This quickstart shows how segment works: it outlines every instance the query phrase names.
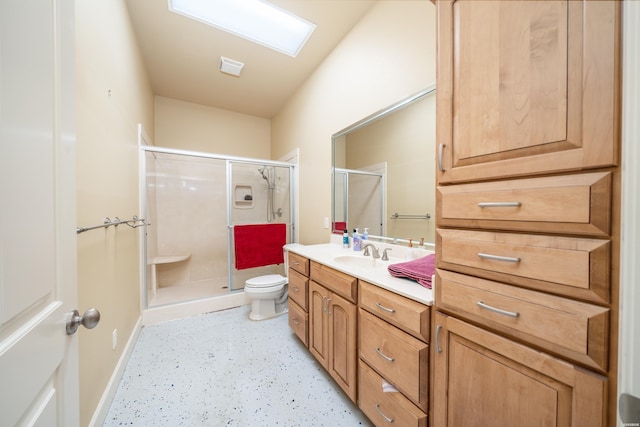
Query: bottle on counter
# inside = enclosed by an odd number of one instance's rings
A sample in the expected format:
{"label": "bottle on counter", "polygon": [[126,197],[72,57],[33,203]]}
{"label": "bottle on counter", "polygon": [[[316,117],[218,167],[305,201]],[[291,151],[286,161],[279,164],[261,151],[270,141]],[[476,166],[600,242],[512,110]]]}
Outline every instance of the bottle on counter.
{"label": "bottle on counter", "polygon": [[347,229],[344,229],[343,234],[343,248],[349,248],[349,234]]}
{"label": "bottle on counter", "polygon": [[356,251],[361,251],[361,238],[358,232],[358,228],[355,228],[353,232],[353,237],[352,235],[353,243],[353,250]]}
{"label": "bottle on counter", "polygon": [[366,228],[365,226],[364,231],[361,237],[362,240],[368,240],[368,236],[369,234],[367,226]]}

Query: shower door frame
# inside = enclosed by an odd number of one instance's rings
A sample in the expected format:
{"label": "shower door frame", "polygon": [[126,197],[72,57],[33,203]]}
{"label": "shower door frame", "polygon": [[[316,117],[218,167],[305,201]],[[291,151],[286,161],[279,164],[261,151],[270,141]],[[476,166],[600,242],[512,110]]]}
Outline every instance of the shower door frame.
{"label": "shower door frame", "polygon": [[[384,173],[333,167],[332,177],[332,188],[334,193],[332,197],[333,209],[333,217],[337,219],[337,213],[335,189],[337,184],[336,181],[336,176],[340,174],[344,175],[343,182],[343,217],[346,221],[349,231],[353,228],[354,224],[349,225],[349,179],[350,175],[369,176],[380,178],[379,198],[380,202],[380,222],[378,230],[374,233],[369,232],[373,235],[378,234],[382,236],[386,235],[387,226],[385,209],[386,205],[386,174]],[[337,231],[332,229],[332,233]]]}
{"label": "shower door frame", "polygon": [[[233,271],[232,236],[233,227],[231,223],[233,200],[232,182],[231,175],[232,163],[253,164],[257,166],[266,166],[285,167],[289,168],[289,187],[290,195],[289,200],[290,220],[288,224],[290,243],[295,243],[295,229],[296,219],[295,212],[296,197],[294,177],[297,165],[292,163],[255,158],[226,155],[198,151],[152,146],[141,142],[150,142],[144,133],[140,137],[139,177],[140,185],[140,211],[143,219],[148,217],[147,200],[147,161],[146,152],[211,159],[225,161],[226,173],[226,191],[227,215],[226,213],[228,268],[227,281],[228,291],[225,295],[243,292],[243,288],[234,290],[231,287]],[[141,234],[140,255],[141,271],[140,278],[142,283],[141,298],[143,311],[149,309],[147,277],[147,247],[146,226]],[[193,300],[198,301],[219,297],[219,295]],[[193,301],[177,301],[176,304],[188,303]]]}
{"label": "shower door frame", "polygon": [[227,172],[227,231],[228,235],[227,242],[228,247],[227,251],[228,255],[228,281],[229,293],[244,291],[242,289],[232,289],[233,269],[234,259],[233,232],[234,224],[232,224],[233,210],[233,192],[232,167],[234,163],[260,166],[289,167],[289,202],[290,222],[288,225],[288,231],[290,238],[290,243],[295,243],[295,222],[294,199],[295,195],[294,188],[294,179],[295,164],[279,161],[263,160],[251,158],[229,157],[226,162]]}

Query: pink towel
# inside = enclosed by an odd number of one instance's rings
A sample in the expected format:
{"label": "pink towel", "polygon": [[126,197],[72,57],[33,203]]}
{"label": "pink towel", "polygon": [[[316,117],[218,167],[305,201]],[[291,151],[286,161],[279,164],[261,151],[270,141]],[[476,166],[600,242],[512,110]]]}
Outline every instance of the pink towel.
{"label": "pink towel", "polygon": [[435,254],[431,254],[411,261],[389,265],[388,270],[391,275],[396,277],[407,278],[417,281],[421,285],[429,289],[432,287],[431,280],[435,270]]}
{"label": "pink towel", "polygon": [[283,247],[286,243],[286,224],[282,223],[276,224],[264,224],[238,225],[234,226],[235,265],[238,270],[275,264],[282,264],[284,260]]}

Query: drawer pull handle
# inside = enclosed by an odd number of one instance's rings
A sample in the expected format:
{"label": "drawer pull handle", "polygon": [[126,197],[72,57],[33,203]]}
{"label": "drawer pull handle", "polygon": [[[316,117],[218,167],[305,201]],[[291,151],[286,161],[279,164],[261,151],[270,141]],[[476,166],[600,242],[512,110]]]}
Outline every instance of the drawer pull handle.
{"label": "drawer pull handle", "polygon": [[483,253],[477,253],[478,257],[485,259],[498,261],[509,262],[517,263],[521,261],[521,258],[517,257],[511,257],[501,256]]}
{"label": "drawer pull handle", "polygon": [[440,172],[445,172],[445,170],[443,166],[443,150],[445,146],[445,144],[439,144],[438,153],[438,168]]}
{"label": "drawer pull handle", "polygon": [[375,407],[377,411],[382,418],[389,423],[393,423],[395,419],[387,417],[381,410],[379,404],[376,404]]}
{"label": "drawer pull handle", "polygon": [[390,362],[393,362],[394,360],[394,358],[388,356],[383,353],[382,352],[379,348],[376,348],[376,351],[379,356],[386,360]]}
{"label": "drawer pull handle", "polygon": [[438,353],[442,353],[442,350],[439,345],[439,338],[440,332],[442,328],[442,325],[437,325],[435,331],[435,336],[436,352]]}
{"label": "drawer pull handle", "polygon": [[514,312],[508,311],[493,307],[484,303],[481,301],[477,301],[477,305],[482,308],[496,313],[515,318],[519,317],[519,313],[518,312]]}
{"label": "drawer pull handle", "polygon": [[297,266],[301,265],[300,264],[300,263],[296,261],[292,261],[292,265]]}
{"label": "drawer pull handle", "polygon": [[489,207],[519,207],[521,206],[521,202],[481,202],[477,205],[482,208]]}
{"label": "drawer pull handle", "polygon": [[299,325],[300,323],[297,318],[293,318],[292,321],[295,325]]}
{"label": "drawer pull handle", "polygon": [[395,309],[388,308],[382,305],[378,302],[377,301],[376,306],[379,308],[390,313],[395,313]]}
{"label": "drawer pull handle", "polygon": [[299,292],[299,288],[297,286],[293,286],[292,289],[294,292]]}

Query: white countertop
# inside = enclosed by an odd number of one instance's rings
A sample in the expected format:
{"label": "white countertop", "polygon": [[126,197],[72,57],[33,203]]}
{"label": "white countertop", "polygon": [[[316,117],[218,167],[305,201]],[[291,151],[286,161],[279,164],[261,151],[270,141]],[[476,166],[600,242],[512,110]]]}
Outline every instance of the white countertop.
{"label": "white countertop", "polygon": [[[429,306],[433,305],[433,290],[425,287],[412,280],[394,277],[387,270],[388,265],[407,261],[405,248],[396,247],[378,242],[374,243],[382,255],[382,249],[390,247],[402,254],[403,258],[390,256],[389,261],[374,260],[370,257],[364,257],[362,251],[355,251],[351,248],[343,248],[341,244],[332,243],[312,245],[289,244],[285,246],[285,250],[295,253],[328,266],[334,269],[366,281],[375,285]],[[370,267],[342,264],[335,259],[342,256],[360,257],[364,259],[371,258],[371,265]],[[424,255],[433,253],[425,250]]]}

